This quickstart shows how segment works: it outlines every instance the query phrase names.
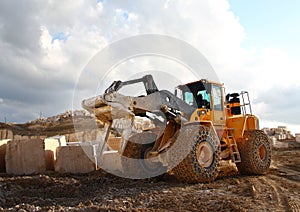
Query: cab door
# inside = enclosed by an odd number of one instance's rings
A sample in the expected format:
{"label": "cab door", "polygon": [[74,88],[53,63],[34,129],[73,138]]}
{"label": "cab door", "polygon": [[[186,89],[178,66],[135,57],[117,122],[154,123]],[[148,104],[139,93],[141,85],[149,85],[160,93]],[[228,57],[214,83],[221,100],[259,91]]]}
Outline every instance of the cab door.
{"label": "cab door", "polygon": [[225,124],[226,124],[225,114],[224,105],[224,94],[223,89],[221,85],[213,84],[211,86],[211,95],[212,103],[211,101],[212,106],[213,118],[213,122],[216,130],[219,137],[220,138],[222,137]]}

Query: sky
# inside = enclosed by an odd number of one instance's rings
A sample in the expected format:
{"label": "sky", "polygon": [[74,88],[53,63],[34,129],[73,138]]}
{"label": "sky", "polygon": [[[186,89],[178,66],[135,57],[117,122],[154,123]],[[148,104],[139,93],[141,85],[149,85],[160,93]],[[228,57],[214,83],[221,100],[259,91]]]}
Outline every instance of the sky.
{"label": "sky", "polygon": [[[156,34],[170,36],[188,43],[204,55],[215,71],[220,81],[224,82],[228,92],[245,90],[249,91],[254,113],[260,118],[262,127],[270,126],[287,125],[295,133],[300,131],[300,115],[299,111],[300,99],[300,82],[297,77],[300,67],[299,54],[300,36],[300,12],[300,2],[296,0],[284,2],[277,0],[254,0],[250,1],[228,0],[153,0],[130,1],[118,0],[79,0],[75,1],[67,0],[58,1],[48,0],[43,1],[29,0],[25,1],[0,1],[0,121],[23,123],[35,119],[41,115],[47,117],[52,116],[73,108],[80,109],[80,101],[74,98],[74,92],[86,93],[93,76],[84,76],[85,83],[78,85],[78,80],[82,78],[82,72],[94,56],[113,43],[129,37],[144,34]],[[139,75],[135,71],[139,65],[150,68],[167,68],[166,64],[159,66],[159,62],[148,58],[146,66],[144,60],[129,60],[117,68],[114,77],[119,78]],[[169,64],[176,69],[178,64]],[[183,79],[185,74],[176,77]],[[105,85],[111,83],[106,80]]]}

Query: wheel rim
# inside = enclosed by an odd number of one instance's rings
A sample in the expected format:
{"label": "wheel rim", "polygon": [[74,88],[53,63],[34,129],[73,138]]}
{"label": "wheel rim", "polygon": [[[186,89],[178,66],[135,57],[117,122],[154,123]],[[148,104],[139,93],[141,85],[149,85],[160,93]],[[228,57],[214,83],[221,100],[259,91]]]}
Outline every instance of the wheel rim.
{"label": "wheel rim", "polygon": [[214,152],[210,144],[206,142],[203,142],[199,144],[196,151],[196,154],[198,162],[202,167],[206,168],[210,167],[213,162],[213,158]]}
{"label": "wheel rim", "polygon": [[144,168],[146,168],[148,170],[154,170],[158,168],[158,166],[159,168],[158,163],[152,162],[149,160],[147,160],[151,158],[151,151],[152,147],[151,149],[150,147],[146,149],[144,153],[144,159],[142,163]]}
{"label": "wheel rim", "polygon": [[259,156],[261,160],[265,160],[267,155],[267,151],[265,146],[263,145],[259,147]]}

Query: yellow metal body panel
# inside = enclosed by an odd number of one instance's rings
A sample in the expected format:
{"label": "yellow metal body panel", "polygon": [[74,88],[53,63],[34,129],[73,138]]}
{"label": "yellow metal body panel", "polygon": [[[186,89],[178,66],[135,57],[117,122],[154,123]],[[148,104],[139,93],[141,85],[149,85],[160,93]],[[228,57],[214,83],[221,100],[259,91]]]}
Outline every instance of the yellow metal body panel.
{"label": "yellow metal body panel", "polygon": [[196,121],[212,121],[212,114],[210,110],[209,109],[199,108],[200,109],[196,109],[191,116],[190,119],[191,122]]}
{"label": "yellow metal body panel", "polygon": [[253,115],[248,114],[246,115],[239,115],[228,117],[227,118],[226,123],[226,127],[229,128],[233,128],[234,130],[234,136],[236,140],[243,137],[245,129],[246,130],[252,130],[257,129],[259,128],[258,119],[257,117]]}

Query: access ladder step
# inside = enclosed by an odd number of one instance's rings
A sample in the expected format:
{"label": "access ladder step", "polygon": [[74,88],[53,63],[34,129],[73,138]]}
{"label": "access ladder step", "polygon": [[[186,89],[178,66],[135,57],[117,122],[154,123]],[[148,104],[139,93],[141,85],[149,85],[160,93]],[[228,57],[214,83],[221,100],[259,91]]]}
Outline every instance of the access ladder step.
{"label": "access ladder step", "polygon": [[236,162],[241,162],[241,158],[239,153],[237,152],[233,152],[231,160],[233,161],[231,162],[238,163]]}

